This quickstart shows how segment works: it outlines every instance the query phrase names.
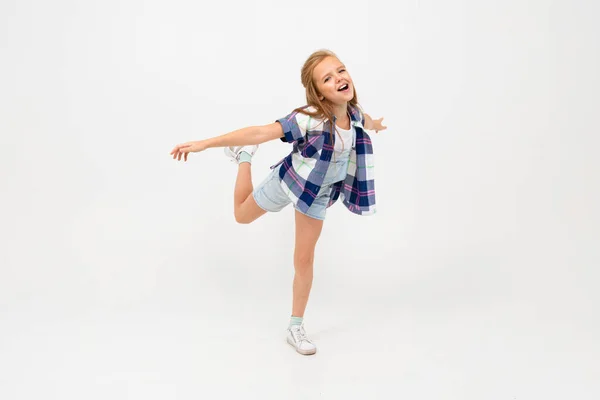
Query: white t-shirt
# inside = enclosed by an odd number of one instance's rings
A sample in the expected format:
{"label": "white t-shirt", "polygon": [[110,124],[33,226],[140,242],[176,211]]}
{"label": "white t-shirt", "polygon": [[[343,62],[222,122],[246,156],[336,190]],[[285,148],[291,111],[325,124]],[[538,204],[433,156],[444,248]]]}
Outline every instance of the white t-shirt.
{"label": "white t-shirt", "polygon": [[336,125],[337,132],[334,132],[335,136],[334,155],[337,157],[341,156],[342,152],[347,153],[352,148],[354,137],[354,128],[351,124],[350,129],[345,130],[340,127]]}

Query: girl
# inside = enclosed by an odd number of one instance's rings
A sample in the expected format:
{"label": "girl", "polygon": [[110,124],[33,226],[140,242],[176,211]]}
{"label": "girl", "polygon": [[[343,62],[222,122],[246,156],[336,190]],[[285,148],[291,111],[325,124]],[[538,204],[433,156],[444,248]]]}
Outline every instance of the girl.
{"label": "girl", "polygon": [[[227,155],[239,165],[234,192],[234,214],[236,222],[244,224],[252,222],[267,212],[278,212],[292,202],[295,209],[295,235],[293,295],[292,313],[287,332],[287,341],[298,353],[306,355],[316,353],[316,346],[306,335],[303,325],[303,318],[313,280],[313,264],[315,247],[321,232],[326,211],[341,195],[345,206],[356,214],[367,215],[375,212],[375,198],[373,174],[372,146],[370,137],[363,129],[379,131],[387,128],[380,122],[384,119],[373,120],[359,108],[353,82],[345,67],[333,52],[326,50],[313,52],[305,62],[301,72],[302,83],[306,90],[307,105],[296,109],[288,115],[268,125],[247,127],[216,137],[177,145],[170,153],[174,159],[187,161],[188,153],[199,152],[215,147],[224,147]],[[291,153],[271,168],[271,172],[257,188],[253,188],[251,176],[251,160],[260,144],[275,139],[294,144]]]}

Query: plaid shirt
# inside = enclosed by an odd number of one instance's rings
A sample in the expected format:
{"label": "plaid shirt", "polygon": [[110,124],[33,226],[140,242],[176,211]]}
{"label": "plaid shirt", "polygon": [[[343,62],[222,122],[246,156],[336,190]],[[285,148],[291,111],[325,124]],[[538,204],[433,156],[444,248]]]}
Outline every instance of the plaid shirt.
{"label": "plaid shirt", "polygon": [[[334,151],[335,134],[331,143],[330,134],[332,123],[311,117],[302,113],[294,112],[277,120],[283,126],[284,136],[280,140],[293,144],[293,151],[270,169],[280,166],[279,173],[281,183],[289,197],[299,210],[306,213],[311,206],[321,187]],[[345,206],[355,214],[364,215],[370,215],[375,213],[375,204],[373,150],[370,137],[364,130],[364,117],[359,109],[349,105],[348,110],[356,133],[355,144],[351,151],[349,165],[345,180],[336,182],[333,186],[327,207],[333,205],[341,195]],[[299,153],[303,157],[291,157],[295,153]],[[314,112],[314,107],[306,109]]]}

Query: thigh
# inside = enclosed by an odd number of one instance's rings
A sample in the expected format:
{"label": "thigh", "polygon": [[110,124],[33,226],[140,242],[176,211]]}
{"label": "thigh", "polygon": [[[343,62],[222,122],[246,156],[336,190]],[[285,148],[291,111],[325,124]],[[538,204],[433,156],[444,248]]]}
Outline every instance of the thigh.
{"label": "thigh", "polygon": [[295,258],[299,258],[303,260],[312,260],[312,259],[316,245],[321,233],[323,225],[323,220],[312,218],[296,210],[295,211]]}
{"label": "thigh", "polygon": [[253,196],[251,194],[239,207],[237,213],[236,218],[238,222],[246,224],[250,223],[254,221],[266,213],[267,211],[260,207],[256,202]]}

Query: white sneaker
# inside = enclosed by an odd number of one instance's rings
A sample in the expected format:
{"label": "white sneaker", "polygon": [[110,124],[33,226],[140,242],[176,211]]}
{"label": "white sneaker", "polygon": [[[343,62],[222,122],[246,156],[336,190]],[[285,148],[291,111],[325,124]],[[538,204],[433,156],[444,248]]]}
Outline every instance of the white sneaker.
{"label": "white sneaker", "polygon": [[298,353],[305,355],[311,355],[316,353],[316,347],[307,337],[303,325],[293,325],[288,328],[287,342],[294,347]]}
{"label": "white sneaker", "polygon": [[252,156],[255,154],[258,148],[258,145],[249,145],[247,146],[239,146],[225,147],[224,150],[225,153],[231,160],[233,162],[239,163],[239,158],[242,151],[246,152]]}

